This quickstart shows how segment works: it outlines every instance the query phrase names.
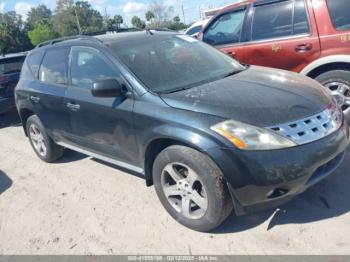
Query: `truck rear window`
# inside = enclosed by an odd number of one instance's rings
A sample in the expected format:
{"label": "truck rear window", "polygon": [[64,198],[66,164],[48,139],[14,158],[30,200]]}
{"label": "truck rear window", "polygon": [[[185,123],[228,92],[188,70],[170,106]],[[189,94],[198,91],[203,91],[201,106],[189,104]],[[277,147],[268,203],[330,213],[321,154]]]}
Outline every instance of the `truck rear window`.
{"label": "truck rear window", "polygon": [[350,17],[349,13],[350,7],[350,1],[348,0],[327,0],[327,2],[329,10],[333,25],[334,26],[336,30],[350,30]]}

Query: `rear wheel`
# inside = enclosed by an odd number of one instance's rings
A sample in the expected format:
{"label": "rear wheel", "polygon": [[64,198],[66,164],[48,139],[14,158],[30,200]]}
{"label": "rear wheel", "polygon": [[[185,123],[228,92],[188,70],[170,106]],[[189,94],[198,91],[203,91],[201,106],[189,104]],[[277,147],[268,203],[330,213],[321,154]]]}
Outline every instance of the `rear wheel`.
{"label": "rear wheel", "polygon": [[332,94],[335,98],[338,104],[343,110],[345,114],[350,114],[350,71],[342,70],[333,70],[324,73],[315,78],[315,80],[322,84],[326,88],[331,91]]}
{"label": "rear wheel", "polygon": [[46,131],[44,127],[39,118],[34,114],[33,116],[29,117],[26,124],[27,132],[31,145],[38,157],[42,160],[46,162],[53,162],[58,159],[63,155],[64,148],[54,143],[54,141],[48,136]]}
{"label": "rear wheel", "polygon": [[205,155],[193,149],[182,146],[170,146],[161,152],[155,160],[153,167],[153,179],[155,188],[158,196],[164,207],[174,219],[185,226],[195,230],[204,232],[209,231],[219,226],[227,217],[232,211],[233,205],[226,186],[223,181],[223,175],[221,171],[211,159]]}

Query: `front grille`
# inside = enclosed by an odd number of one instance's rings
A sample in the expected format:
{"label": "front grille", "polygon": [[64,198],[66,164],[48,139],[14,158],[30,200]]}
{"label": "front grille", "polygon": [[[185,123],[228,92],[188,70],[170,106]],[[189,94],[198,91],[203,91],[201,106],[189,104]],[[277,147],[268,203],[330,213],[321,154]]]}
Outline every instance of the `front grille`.
{"label": "front grille", "polygon": [[300,145],[312,142],[320,139],[338,130],[342,123],[342,112],[337,108],[333,106],[332,108],[328,108],[322,112],[318,114],[293,122],[282,124],[277,126],[269,127],[270,129]]}

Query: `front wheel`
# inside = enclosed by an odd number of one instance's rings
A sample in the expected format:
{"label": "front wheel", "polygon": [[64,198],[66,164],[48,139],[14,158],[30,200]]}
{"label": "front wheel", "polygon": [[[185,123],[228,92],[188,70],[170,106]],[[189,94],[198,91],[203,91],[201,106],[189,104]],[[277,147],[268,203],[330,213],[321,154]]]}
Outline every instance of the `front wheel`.
{"label": "front wheel", "polygon": [[350,71],[342,70],[334,70],[323,73],[314,79],[320,83],[330,91],[340,107],[341,107],[345,114],[350,114]]}
{"label": "front wheel", "polygon": [[174,219],[185,226],[198,231],[207,232],[219,226],[231,213],[233,206],[229,193],[223,179],[223,175],[221,171],[211,159],[205,155],[191,148],[175,145],[165,149],[156,157],[153,167],[153,179],[155,188],[158,196],[163,206]]}

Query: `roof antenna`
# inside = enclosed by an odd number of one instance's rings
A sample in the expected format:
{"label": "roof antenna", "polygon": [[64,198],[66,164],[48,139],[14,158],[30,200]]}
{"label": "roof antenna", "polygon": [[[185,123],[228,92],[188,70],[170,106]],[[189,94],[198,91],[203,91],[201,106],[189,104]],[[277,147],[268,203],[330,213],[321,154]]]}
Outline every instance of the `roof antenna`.
{"label": "roof antenna", "polygon": [[148,27],[146,30],[146,33],[150,35],[154,35],[154,34]]}

